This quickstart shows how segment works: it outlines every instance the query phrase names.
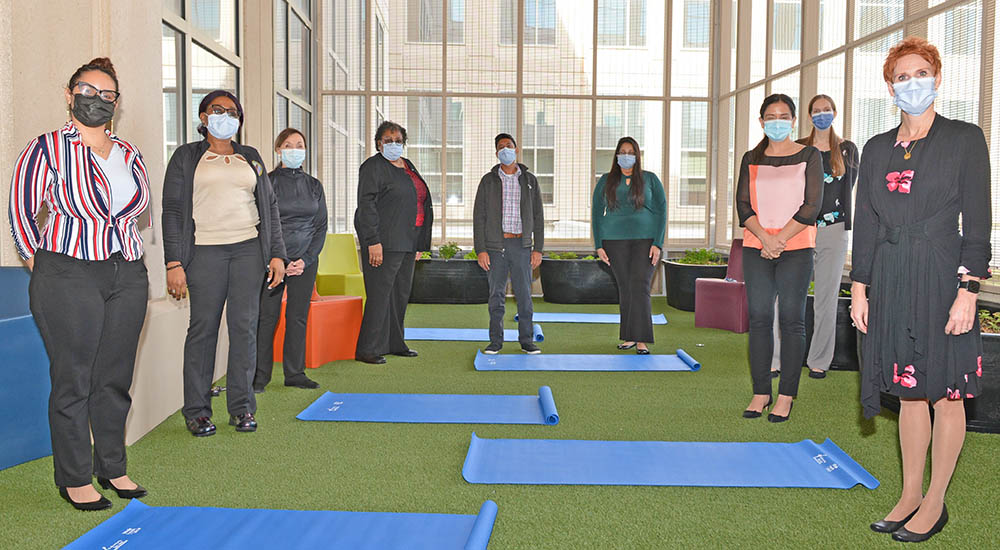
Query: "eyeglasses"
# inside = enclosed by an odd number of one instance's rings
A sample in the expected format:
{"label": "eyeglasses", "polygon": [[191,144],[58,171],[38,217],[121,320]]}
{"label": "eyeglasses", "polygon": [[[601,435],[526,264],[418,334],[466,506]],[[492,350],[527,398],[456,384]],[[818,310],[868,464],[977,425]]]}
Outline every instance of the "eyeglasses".
{"label": "eyeglasses", "polygon": [[112,90],[101,90],[90,84],[78,80],[76,87],[84,97],[90,97],[99,96],[102,101],[109,103],[115,102],[121,95],[119,92]]}
{"label": "eyeglasses", "polygon": [[219,115],[226,114],[230,116],[231,118],[238,119],[240,115],[239,111],[236,109],[226,109],[218,104],[214,104],[209,107],[209,112],[212,114]]}
{"label": "eyeglasses", "polygon": [[384,145],[386,144],[395,143],[400,144],[404,144],[404,142],[402,138],[397,139],[393,140],[389,138],[384,138],[381,143]]}

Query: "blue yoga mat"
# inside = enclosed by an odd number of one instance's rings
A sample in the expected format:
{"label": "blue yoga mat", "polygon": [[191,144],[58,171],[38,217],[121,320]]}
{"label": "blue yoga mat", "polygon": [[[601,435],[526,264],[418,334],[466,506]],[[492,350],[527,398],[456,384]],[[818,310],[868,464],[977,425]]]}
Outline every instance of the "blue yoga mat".
{"label": "blue yoga mat", "polygon": [[548,386],[541,386],[535,396],[412,394],[351,394],[326,392],[297,416],[298,420],[313,421],[348,421],[371,422],[429,423],[543,424],[554,425],[560,422],[551,390]]}
{"label": "blue yoga mat", "polygon": [[[620,324],[620,314],[567,313],[534,312],[532,318],[533,322],[581,323]],[[652,317],[652,324],[657,325],[666,325],[668,322],[664,314],[654,314]],[[515,314],[515,321],[519,319]]]}
{"label": "blue yoga mat", "polygon": [[[451,328],[414,328],[406,327],[404,331],[404,340],[464,341],[475,341],[490,342],[489,329]],[[517,329],[504,329],[504,342],[519,342],[519,335]],[[537,342],[544,341],[544,335],[540,325],[533,324],[533,339]]]}
{"label": "blue yoga mat", "polygon": [[694,372],[700,369],[701,365],[683,350],[678,348],[676,355],[653,354],[647,355],[640,355],[633,353],[608,355],[566,354],[545,354],[531,355],[509,354],[486,355],[478,350],[474,363],[475,369],[482,371],[685,371]]}
{"label": "blue yoga mat", "polygon": [[405,548],[413,550],[486,550],[497,513],[497,505],[491,500],[485,501],[477,515],[276,510],[185,507],[152,507],[133,499],[125,508],[67,546],[67,550],[129,549],[158,550],[173,550],[184,548],[251,550],[338,548],[357,550],[383,550],[389,548]]}
{"label": "blue yoga mat", "polygon": [[514,484],[612,485],[751,487],[800,487],[850,489],[859,483],[870,490],[879,486],[878,481],[828,438],[822,445],[807,439],[797,443],[616,441],[511,439],[481,439],[473,433],[463,469],[463,476],[469,483]]}

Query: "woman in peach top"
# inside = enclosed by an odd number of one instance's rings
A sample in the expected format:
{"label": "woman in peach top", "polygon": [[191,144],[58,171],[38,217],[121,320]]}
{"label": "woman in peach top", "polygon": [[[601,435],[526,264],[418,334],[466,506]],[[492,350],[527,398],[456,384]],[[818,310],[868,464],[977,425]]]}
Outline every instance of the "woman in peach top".
{"label": "woman in peach top", "polygon": [[775,296],[779,298],[780,353],[782,366],[777,400],[768,416],[770,422],[782,422],[788,419],[797,390],[805,348],[805,302],[812,269],[812,257],[816,236],[815,220],[822,202],[823,171],[821,154],[817,149],[794,142],[790,137],[795,121],[795,104],[785,94],[773,94],[765,99],[760,110],[760,121],[766,136],[755,148],[744,155],[740,167],[736,199],[740,223],[744,230],[743,260],[750,319],[749,348],[753,398],[743,414],[744,418],[757,418],[772,404],[770,366],[774,342],[772,333]]}

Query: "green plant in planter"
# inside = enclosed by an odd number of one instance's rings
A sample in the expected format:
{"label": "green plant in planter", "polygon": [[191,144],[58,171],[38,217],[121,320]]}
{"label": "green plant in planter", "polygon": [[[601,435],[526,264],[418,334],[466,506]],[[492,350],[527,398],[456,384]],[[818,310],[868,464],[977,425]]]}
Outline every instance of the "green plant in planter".
{"label": "green plant in planter", "polygon": [[578,259],[579,257],[576,253],[571,251],[559,253],[550,253],[549,256],[550,259],[561,260],[569,260]]}
{"label": "green plant in planter", "polygon": [[686,250],[684,256],[674,261],[681,264],[704,265],[724,265],[727,263],[720,254],[712,250],[702,248],[700,249],[692,249]]}
{"label": "green plant in planter", "polygon": [[450,242],[446,244],[439,247],[439,257],[446,259],[451,259],[462,250],[460,248],[456,242]]}
{"label": "green plant in planter", "polygon": [[978,311],[979,319],[982,333],[1000,334],[1000,312],[992,313],[988,310],[982,309]]}
{"label": "green plant in planter", "polygon": [[593,255],[587,255],[580,259],[585,260],[597,260],[598,258]]}
{"label": "green plant in planter", "polygon": [[470,260],[477,260],[477,254],[473,251],[471,251],[466,253],[463,257],[463,259]]}
{"label": "green plant in planter", "polygon": [[431,252],[429,251],[425,251],[420,253],[420,260],[426,260],[431,259]]}
{"label": "green plant in planter", "polygon": [[[811,280],[808,289],[808,295],[815,295],[815,282]],[[851,293],[850,290],[840,289],[839,292],[838,297],[850,297]]]}

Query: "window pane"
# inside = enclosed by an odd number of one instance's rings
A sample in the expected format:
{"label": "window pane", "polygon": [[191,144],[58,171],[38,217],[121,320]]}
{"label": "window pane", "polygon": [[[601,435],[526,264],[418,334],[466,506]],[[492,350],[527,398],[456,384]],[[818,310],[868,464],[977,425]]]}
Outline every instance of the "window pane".
{"label": "window pane", "polygon": [[709,46],[711,27],[710,0],[672,0],[674,19],[672,27],[671,91],[673,95],[694,96],[706,96],[708,92],[711,67],[710,62]]}
{"label": "window pane", "polygon": [[856,0],[855,9],[855,39],[861,38],[865,36],[902,20],[904,15],[904,0]]}
{"label": "window pane", "polygon": [[[389,0],[375,3],[376,15],[387,27],[388,52],[393,52],[388,57],[388,77],[381,89],[396,91],[427,90],[440,91],[442,83],[442,49],[440,44],[442,20],[442,0]],[[403,43],[404,36],[407,42]]]}
{"label": "window pane", "polygon": [[289,23],[289,42],[288,63],[289,67],[288,76],[290,92],[310,102],[310,71],[311,67],[310,62],[310,31],[296,14],[292,14]]}
{"label": "window pane", "polygon": [[[323,82],[324,89],[345,90],[362,90],[364,86],[364,55],[366,35],[366,12],[367,8],[365,0],[322,0],[323,34],[322,52]],[[372,60],[375,63],[381,62],[384,69],[384,41],[382,46],[373,45]],[[376,11],[381,14],[380,3],[376,3]],[[373,85],[378,75],[377,71],[373,76]],[[384,19],[384,15],[376,15],[380,21]],[[378,32],[381,27],[377,25],[375,31]]]}
{"label": "window pane", "polygon": [[[797,122],[805,122],[802,118],[800,111],[804,106],[800,104],[799,94],[800,92],[800,73],[797,71],[789,75],[772,81],[771,88],[771,93],[781,93],[790,97],[793,101],[796,107]],[[793,128],[792,135],[792,139],[797,139],[796,128]]]}
{"label": "window pane", "polygon": [[642,169],[654,173],[658,176],[662,176],[662,147],[658,146],[662,141],[662,102],[654,101],[615,101],[597,101],[596,142],[598,159],[594,168],[596,177],[608,172],[615,161],[614,153],[618,140],[625,136],[631,136],[640,144]]}
{"label": "window pane", "polygon": [[275,136],[289,126],[288,107],[288,99],[281,95],[276,95],[275,100],[275,115],[274,113],[275,124],[274,128]]}
{"label": "window pane", "polygon": [[928,39],[934,44],[939,45],[943,66],[946,67],[935,105],[937,112],[948,118],[959,119],[978,125],[979,119],[979,94],[981,74],[980,47],[982,36],[981,22],[982,18],[981,2],[975,1],[949,10],[928,20]]}
{"label": "window pane", "polygon": [[[300,131],[305,137],[305,141],[309,150],[312,144],[311,119],[311,114],[297,105],[290,102],[289,107],[289,120],[288,127],[294,128]],[[312,155],[307,153],[307,157],[303,165],[303,169],[307,172],[311,172],[313,163]]]}
{"label": "window pane", "polygon": [[627,45],[626,26],[626,10],[627,0],[598,0],[598,46],[623,46]]}
{"label": "window pane", "polygon": [[[598,49],[598,94],[660,96],[663,92],[663,31],[650,34],[649,41],[643,36],[641,43],[631,40],[627,47],[619,47],[600,45]],[[655,1],[647,18],[645,10],[631,9],[629,15],[630,29],[641,23],[643,28],[648,23],[655,29],[664,29],[665,3]],[[629,5],[637,4],[633,1]]]}
{"label": "window pane", "polygon": [[191,13],[189,19],[196,27],[205,32],[214,39],[217,43],[230,50],[237,53],[237,23],[236,0],[190,0]]}
{"label": "window pane", "polygon": [[236,67],[219,58],[197,43],[192,43],[191,77],[192,87],[191,110],[195,124],[200,124],[198,107],[202,98],[210,92],[219,89],[227,90],[235,95],[238,89],[237,71]]}
{"label": "window pane", "polygon": [[186,141],[186,127],[181,98],[183,91],[183,35],[167,25],[162,25],[162,66],[164,121],[164,159],[169,159],[174,150],[181,144]]}
{"label": "window pane", "polygon": [[[503,13],[492,3],[487,4],[477,0],[476,7],[476,16],[465,23],[469,33],[464,43],[448,44],[448,87],[450,91],[467,92],[515,92],[517,78],[516,73],[517,51],[515,46],[498,46],[497,33],[503,33],[501,15],[506,17],[512,15],[516,18],[516,9],[512,13]],[[515,31],[512,36],[515,43],[517,36]]]}
{"label": "window pane", "polygon": [[707,174],[708,104],[704,102],[671,102],[671,129],[670,173],[665,185],[669,185],[668,226],[667,234],[671,240],[688,240],[705,239],[707,235],[706,216],[709,197]]}
{"label": "window pane", "polygon": [[772,68],[771,74],[777,73],[801,62],[801,0],[775,0],[774,5]]}
{"label": "window pane", "polygon": [[[529,42],[527,28],[525,42],[529,47],[524,47],[523,84],[525,93],[558,94],[592,94],[593,73],[590,69],[593,47],[593,9],[573,9],[573,2],[554,2],[538,0],[535,9],[537,25],[551,25],[552,40],[548,39],[549,33],[538,28],[534,43]],[[530,6],[527,2],[524,9]],[[526,12],[526,26],[528,21]]]}
{"label": "window pane", "polygon": [[[557,9],[556,0],[525,0],[524,45],[552,45],[556,44],[557,18]],[[511,2],[515,0],[506,0]]]}
{"label": "window pane", "polygon": [[287,6],[285,2],[281,0],[274,1],[275,10],[274,31],[274,61],[273,61],[275,81],[275,86],[279,88],[288,88],[288,74],[287,67],[288,53],[287,30]]}
{"label": "window pane", "polygon": [[353,217],[356,206],[358,168],[365,159],[365,145],[370,138],[363,134],[363,101],[361,97],[323,96],[322,146],[322,173],[320,177],[325,189],[327,201],[330,209],[330,225],[332,231],[353,233]]}
{"label": "window pane", "polygon": [[[524,101],[522,148],[525,147],[524,161],[538,178],[543,204],[554,204],[555,197],[554,192],[555,150],[555,120],[556,100],[547,100],[537,99]],[[582,158],[578,160],[589,165],[589,158]]]}
{"label": "window pane", "polygon": [[899,123],[899,115],[887,90],[883,75],[882,66],[889,49],[902,39],[902,31],[898,31],[882,38],[877,39],[854,50],[854,60],[853,97],[851,113],[852,119],[852,135],[848,136],[861,150],[870,137],[889,130]]}
{"label": "window pane", "polygon": [[[750,55],[751,59],[750,76],[750,82],[755,82],[765,78],[766,60],[766,53],[767,43],[766,39],[759,38],[750,40]],[[766,29],[767,21],[767,0],[741,0],[741,4],[746,3],[750,4],[751,22],[751,37],[758,36],[762,33],[761,29]]]}
{"label": "window pane", "polygon": [[310,17],[310,0],[293,0],[294,5],[298,8],[299,12],[308,18]]}
{"label": "window pane", "polygon": [[[444,0],[404,0],[407,4],[406,18],[407,28],[407,37],[410,42],[419,42],[440,43],[442,39],[442,32]],[[448,43],[462,43],[464,36],[465,8],[465,0],[448,0]],[[395,5],[397,1],[390,0],[390,11],[395,12]]]}
{"label": "window pane", "polygon": [[[591,192],[593,183],[591,161],[591,101],[557,99],[553,100],[524,100],[524,121],[534,121],[533,142],[538,152],[534,168],[546,167],[546,149],[550,149],[554,165],[551,179],[544,173],[538,178],[544,204],[551,202],[552,206],[545,209],[546,241],[552,243],[562,239],[587,240],[591,239]],[[558,126],[559,140],[554,134]]]}
{"label": "window pane", "polygon": [[820,0],[819,41],[819,50],[821,54],[843,45],[845,41],[846,29],[846,22],[847,0]]}
{"label": "window pane", "polygon": [[406,127],[408,135],[406,154],[427,182],[434,203],[440,204],[442,200],[441,189],[442,168],[441,164],[442,130],[442,99],[434,97],[406,97]]}
{"label": "window pane", "polygon": [[165,11],[171,12],[179,16],[183,17],[184,15],[183,10],[184,0],[162,0],[162,4]]}

